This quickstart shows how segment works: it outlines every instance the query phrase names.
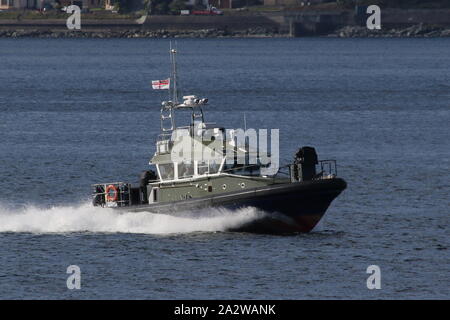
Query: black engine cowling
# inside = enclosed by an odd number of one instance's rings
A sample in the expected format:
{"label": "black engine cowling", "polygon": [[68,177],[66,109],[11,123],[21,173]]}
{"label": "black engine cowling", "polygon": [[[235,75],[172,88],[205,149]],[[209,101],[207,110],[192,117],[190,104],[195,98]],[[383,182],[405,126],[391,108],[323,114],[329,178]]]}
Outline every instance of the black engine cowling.
{"label": "black engine cowling", "polygon": [[314,147],[305,146],[300,148],[295,155],[294,162],[292,170],[291,175],[294,181],[305,181],[312,180],[316,175],[316,166],[318,163],[318,157]]}

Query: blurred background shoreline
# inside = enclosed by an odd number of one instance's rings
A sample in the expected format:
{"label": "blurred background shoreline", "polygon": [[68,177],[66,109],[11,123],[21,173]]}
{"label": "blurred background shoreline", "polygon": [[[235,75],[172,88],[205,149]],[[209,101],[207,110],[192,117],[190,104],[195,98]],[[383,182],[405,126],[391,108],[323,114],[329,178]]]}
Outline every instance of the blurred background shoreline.
{"label": "blurred background shoreline", "polygon": [[[412,1],[394,0],[359,0],[312,0],[308,1],[290,0],[133,0],[126,1],[120,0],[68,1],[64,0],[0,0],[0,38],[32,37],[43,38],[206,38],[233,37],[304,37],[313,36],[338,37],[450,37],[450,2],[442,0]],[[81,30],[67,30],[66,21],[70,15],[61,9],[73,3],[81,8]],[[369,30],[366,26],[368,5],[378,5],[381,10],[381,30]]]}

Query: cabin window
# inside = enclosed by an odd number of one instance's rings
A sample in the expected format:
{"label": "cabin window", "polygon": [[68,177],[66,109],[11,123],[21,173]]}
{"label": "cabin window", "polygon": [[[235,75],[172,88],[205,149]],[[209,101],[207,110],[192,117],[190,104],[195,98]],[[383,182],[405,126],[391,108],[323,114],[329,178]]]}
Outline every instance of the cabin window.
{"label": "cabin window", "polygon": [[198,164],[198,175],[211,174],[213,174],[218,173],[221,164],[219,160],[208,160],[206,161],[199,161]]}
{"label": "cabin window", "polygon": [[213,160],[209,162],[209,173],[212,174],[216,173],[218,172],[220,168],[221,162]]}
{"label": "cabin window", "polygon": [[224,167],[223,171],[226,173],[248,176],[260,176],[261,172],[260,171],[260,165],[250,165],[244,166],[246,165],[240,165],[226,164]]}
{"label": "cabin window", "polygon": [[171,163],[167,163],[169,164],[159,164],[158,166],[160,174],[160,178],[163,180],[170,180],[174,179],[174,165]]}
{"label": "cabin window", "polygon": [[202,175],[210,173],[209,172],[208,162],[202,161],[203,162],[198,162],[198,175]]}
{"label": "cabin window", "polygon": [[178,178],[181,179],[191,177],[194,175],[194,165],[191,163],[186,163],[182,162],[178,164]]}

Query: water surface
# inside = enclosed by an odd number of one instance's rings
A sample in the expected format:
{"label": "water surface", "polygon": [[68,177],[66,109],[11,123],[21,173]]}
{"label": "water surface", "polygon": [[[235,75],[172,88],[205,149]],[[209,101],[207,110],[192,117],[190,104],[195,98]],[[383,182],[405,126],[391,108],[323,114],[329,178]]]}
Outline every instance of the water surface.
{"label": "water surface", "polygon": [[[211,217],[199,220],[137,214],[118,214],[89,206],[90,184],[107,181],[137,181],[140,171],[147,169],[159,128],[159,105],[167,93],[150,90],[150,81],[167,77],[169,70],[168,41],[148,39],[0,39],[0,277],[0,298],[147,298],[152,299],[177,298],[271,299],[358,298],[449,298],[450,262],[449,246],[450,116],[450,41],[445,39],[230,39],[178,40],[181,92],[210,98],[206,121],[215,121],[229,128],[242,127],[245,112],[248,128],[280,128],[281,159],[290,162],[296,149],[304,145],[314,145],[322,159],[335,158],[338,162],[338,174],[348,182],[348,188],[331,206],[322,224],[314,233],[289,236],[276,236],[226,232],[226,228],[254,218],[256,213],[250,208],[237,211],[211,210]],[[66,288],[66,267],[73,263],[82,269],[82,290],[72,292]],[[379,265],[382,273],[382,290],[368,290],[366,268],[373,264]]]}

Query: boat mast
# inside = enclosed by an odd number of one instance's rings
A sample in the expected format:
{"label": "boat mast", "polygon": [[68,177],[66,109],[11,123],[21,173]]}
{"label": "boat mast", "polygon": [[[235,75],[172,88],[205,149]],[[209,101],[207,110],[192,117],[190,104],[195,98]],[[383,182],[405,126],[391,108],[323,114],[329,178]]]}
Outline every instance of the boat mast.
{"label": "boat mast", "polygon": [[163,133],[173,131],[175,128],[174,109],[185,108],[190,108],[192,112],[191,126],[194,126],[195,122],[199,122],[204,123],[204,117],[202,109],[202,105],[205,105],[209,100],[205,98],[199,100],[195,95],[183,97],[183,103],[180,103],[178,99],[177,74],[176,52],[177,53],[175,42],[175,48],[172,47],[172,42],[170,42],[171,75],[170,78],[171,85],[169,88],[169,101],[163,101],[161,111],[161,129]]}
{"label": "boat mast", "polygon": [[176,55],[177,51],[176,48],[172,48],[172,44],[170,41],[170,52],[172,68],[171,72],[171,74],[172,72],[171,79],[173,83],[172,90],[173,88],[172,95],[173,102],[176,106],[179,103],[178,100],[177,79],[177,72]]}
{"label": "boat mast", "polygon": [[170,78],[171,86],[169,86],[169,102],[163,102],[160,119],[161,119],[161,129],[163,133],[173,131],[175,128],[175,126],[173,114],[173,110],[174,106],[178,105],[177,75],[176,56],[176,49],[172,48],[172,42],[170,42],[170,48],[171,70],[171,74]]}

